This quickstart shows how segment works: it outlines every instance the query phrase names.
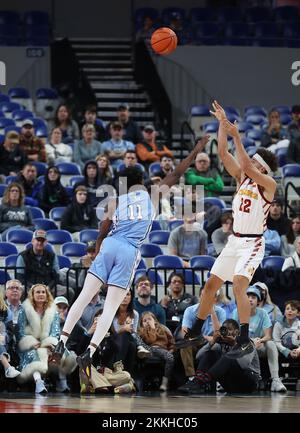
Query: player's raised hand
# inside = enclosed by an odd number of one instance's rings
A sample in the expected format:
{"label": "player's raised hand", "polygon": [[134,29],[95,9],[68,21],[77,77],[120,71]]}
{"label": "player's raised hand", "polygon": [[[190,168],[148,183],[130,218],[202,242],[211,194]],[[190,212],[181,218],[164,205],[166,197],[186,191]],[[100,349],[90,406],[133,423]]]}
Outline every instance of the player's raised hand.
{"label": "player's raised hand", "polygon": [[224,128],[228,136],[235,137],[239,136],[238,126],[238,122],[236,120],[233,125],[229,120],[225,120],[223,123]]}
{"label": "player's raised hand", "polygon": [[204,150],[206,145],[209,141],[210,137],[209,135],[205,135],[200,139],[197,140],[197,143],[194,149],[195,153],[196,155]]}
{"label": "player's raised hand", "polygon": [[215,100],[212,104],[214,111],[210,110],[210,113],[215,117],[216,117],[219,122],[223,121],[221,120],[226,120],[226,114],[224,110],[220,104]]}

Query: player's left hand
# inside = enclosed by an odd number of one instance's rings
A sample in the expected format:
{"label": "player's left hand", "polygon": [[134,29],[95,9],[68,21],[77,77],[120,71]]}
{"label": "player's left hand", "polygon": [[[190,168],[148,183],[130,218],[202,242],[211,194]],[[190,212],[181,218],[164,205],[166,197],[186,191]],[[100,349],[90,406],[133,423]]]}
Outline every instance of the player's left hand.
{"label": "player's left hand", "polygon": [[206,145],[209,141],[210,137],[209,135],[206,135],[199,140],[198,140],[196,145],[194,149],[195,153],[195,155],[203,151],[204,150]]}
{"label": "player's left hand", "polygon": [[236,120],[233,125],[229,120],[224,120],[223,125],[225,130],[227,134],[228,135],[232,137],[237,137],[239,134],[238,127],[238,123]]}
{"label": "player's left hand", "polygon": [[212,104],[213,108],[215,111],[210,110],[210,113],[215,117],[216,117],[219,122],[220,122],[227,119],[225,111],[219,103],[215,100]]}

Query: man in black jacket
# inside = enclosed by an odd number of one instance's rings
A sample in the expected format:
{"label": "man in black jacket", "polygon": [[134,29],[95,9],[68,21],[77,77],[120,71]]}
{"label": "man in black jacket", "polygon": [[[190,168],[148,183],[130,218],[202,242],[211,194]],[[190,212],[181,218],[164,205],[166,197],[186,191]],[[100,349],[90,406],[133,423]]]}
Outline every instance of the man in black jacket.
{"label": "man in black jacket", "polygon": [[58,259],[55,253],[46,249],[47,241],[47,233],[43,230],[36,230],[33,235],[32,241],[32,245],[19,254],[16,265],[17,267],[17,277],[24,285],[27,291],[33,284],[41,283],[46,284],[51,289],[55,288],[58,278],[59,268]]}
{"label": "man in black jacket", "polygon": [[0,174],[4,174],[5,176],[12,175],[17,175],[22,169],[27,162],[27,157],[24,152],[20,149],[19,144],[19,134],[14,131],[10,131],[6,134],[4,143],[0,145]]}

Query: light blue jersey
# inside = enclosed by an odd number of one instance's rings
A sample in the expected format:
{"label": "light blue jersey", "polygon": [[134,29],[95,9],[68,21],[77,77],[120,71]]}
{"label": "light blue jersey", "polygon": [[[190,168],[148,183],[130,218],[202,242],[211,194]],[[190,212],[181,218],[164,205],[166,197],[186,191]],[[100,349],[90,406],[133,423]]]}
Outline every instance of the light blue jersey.
{"label": "light blue jersey", "polygon": [[88,271],[105,283],[122,288],[126,290],[130,288],[137,268],[141,258],[139,248],[147,237],[150,230],[155,213],[154,207],[147,192],[142,190],[122,195],[119,198],[118,206],[113,216],[113,226],[110,232],[102,244],[99,252]]}
{"label": "light blue jersey", "polygon": [[155,215],[155,211],[149,195],[145,190],[140,190],[119,196],[118,202],[118,206],[113,216],[113,227],[108,236],[112,236],[116,239],[123,240],[128,242],[137,248],[140,247],[148,235],[151,228],[153,219]]}

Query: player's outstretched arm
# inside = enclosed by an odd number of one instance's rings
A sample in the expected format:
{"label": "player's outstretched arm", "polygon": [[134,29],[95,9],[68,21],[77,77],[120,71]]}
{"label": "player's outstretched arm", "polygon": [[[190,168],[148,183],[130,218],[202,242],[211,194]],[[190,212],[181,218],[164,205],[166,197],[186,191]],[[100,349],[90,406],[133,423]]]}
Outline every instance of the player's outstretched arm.
{"label": "player's outstretched arm", "polygon": [[178,182],[180,178],[190,166],[195,159],[198,153],[202,152],[204,149],[209,140],[209,135],[204,135],[206,136],[202,137],[190,154],[183,160],[181,162],[174,170],[173,172],[168,175],[163,179],[161,181],[158,186],[168,185],[166,186],[170,187],[174,185]]}
{"label": "player's outstretched arm", "polygon": [[215,117],[216,117],[219,122],[218,139],[218,154],[222,161],[225,168],[230,175],[236,179],[239,184],[241,181],[241,168],[237,161],[228,151],[228,147],[227,134],[225,128],[224,122],[227,120],[225,111],[219,103],[215,100],[212,104],[214,111],[210,110],[210,113]]}
{"label": "player's outstretched arm", "polygon": [[253,164],[249,156],[245,150],[240,138],[240,136],[236,124],[233,124],[227,120],[223,122],[227,134],[233,137],[234,142],[236,149],[237,158],[241,168],[242,172],[244,173],[253,180],[259,185],[265,188],[266,191],[272,196],[274,195],[277,186],[275,180],[270,176],[260,172]]}

